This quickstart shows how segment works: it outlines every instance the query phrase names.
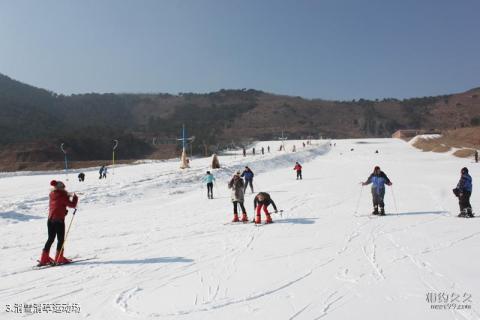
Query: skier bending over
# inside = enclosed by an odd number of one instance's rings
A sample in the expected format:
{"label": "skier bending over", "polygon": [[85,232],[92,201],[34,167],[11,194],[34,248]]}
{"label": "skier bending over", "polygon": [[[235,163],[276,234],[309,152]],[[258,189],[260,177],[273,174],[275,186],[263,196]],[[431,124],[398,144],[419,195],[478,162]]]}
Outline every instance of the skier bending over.
{"label": "skier bending over", "polygon": [[207,187],[207,195],[209,199],[213,199],[213,184],[216,179],[215,178],[211,173],[212,172],[208,171],[207,170],[206,175],[203,179],[203,182],[206,183]]}
{"label": "skier bending over", "polygon": [[[63,254],[63,247],[65,232],[65,217],[68,212],[67,207],[75,208],[79,199],[74,193],[72,197],[65,189],[65,185],[60,181],[53,180],[50,184],[52,187],[49,197],[49,214],[47,222],[48,234],[48,239],[45,245],[38,265],[41,266],[54,263],[63,264],[71,262],[71,260],[64,257]],[[57,236],[57,248],[55,260],[49,257],[50,249],[55,239]]]}
{"label": "skier bending over", "polygon": [[240,205],[242,212],[242,217],[241,222],[248,222],[248,219],[245,207],[244,206],[244,184],[243,180],[240,175],[240,172],[237,172],[232,178],[227,186],[232,190],[231,197],[233,205],[234,213],[234,218],[231,222],[239,222],[237,205]]}
{"label": "skier bending over", "polygon": [[[362,186],[368,185],[368,184],[372,183],[372,187],[371,190],[373,199],[373,203],[374,211],[371,213],[374,215],[380,215],[384,216],[385,214],[384,206],[385,184],[391,187],[392,183],[383,171],[381,171],[379,166],[375,166],[374,171],[369,177],[366,182],[362,182]],[[378,211],[380,206],[380,212]]]}
{"label": "skier bending over", "polygon": [[251,192],[254,193],[253,184],[253,180],[254,174],[251,169],[247,166],[246,166],[244,171],[242,172],[241,177],[243,177],[245,178],[245,182],[244,191],[245,192],[249,184],[250,186]]}
{"label": "skier bending over", "polygon": [[294,168],[295,172],[296,170],[297,176],[297,180],[302,180],[302,167],[297,161]]}
{"label": "skier bending over", "polygon": [[260,224],[261,222],[261,208],[262,210],[262,207],[266,217],[266,224],[271,223],[273,222],[269,212],[268,211],[268,206],[271,204],[276,212],[274,213],[278,212],[277,208],[274,202],[271,198],[269,194],[264,192],[259,192],[261,193],[258,193],[254,200],[254,207],[256,211],[256,215],[255,224]]}
{"label": "skier bending over", "polygon": [[102,165],[99,170],[99,179],[102,179],[104,170],[105,168],[106,167]]}
{"label": "skier bending over", "polygon": [[85,174],[82,172],[83,173],[79,173],[78,176],[79,182],[84,182],[85,178]]}
{"label": "skier bending over", "polygon": [[461,169],[461,176],[456,188],[453,191],[454,193],[459,199],[460,215],[459,213],[458,217],[462,217],[469,218],[474,217],[471,206],[470,202],[470,198],[472,191],[472,179],[466,167]]}

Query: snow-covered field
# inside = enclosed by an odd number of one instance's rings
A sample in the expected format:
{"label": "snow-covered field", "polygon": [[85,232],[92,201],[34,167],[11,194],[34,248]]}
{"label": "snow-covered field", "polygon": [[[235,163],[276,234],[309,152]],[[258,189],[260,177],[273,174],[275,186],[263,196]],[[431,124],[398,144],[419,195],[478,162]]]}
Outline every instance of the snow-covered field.
{"label": "snow-covered field", "polygon": [[[378,319],[480,319],[480,219],[459,219],[457,202],[451,191],[458,179],[461,167],[468,166],[475,183],[480,175],[479,167],[470,161],[443,154],[421,152],[401,140],[374,139],[370,140],[337,140],[334,148],[324,141],[314,141],[314,146],[304,149],[297,143],[298,152],[278,152],[278,142],[257,143],[257,155],[244,158],[238,154],[219,157],[223,168],[214,172],[217,178],[214,200],[207,200],[206,190],[200,181],[211,159],[194,159],[190,170],[181,171],[176,160],[117,167],[107,180],[98,180],[96,170],[86,172],[86,183],[76,182],[76,174],[70,173],[67,189],[80,194],[80,203],[66,247],[66,256],[93,257],[97,259],[41,270],[31,270],[46,240],[46,217],[50,179],[66,179],[63,173],[3,175],[0,179],[0,221],[2,258],[0,265],[0,318],[64,319],[77,318],[106,319]],[[269,191],[284,215],[272,215],[275,223],[258,227],[252,224],[227,224],[232,218],[230,195],[226,185],[231,174],[248,164],[256,174],[254,185],[258,191]],[[378,163],[395,185],[386,194],[387,217],[371,217],[370,188],[360,186]],[[5,311],[7,304],[46,304],[63,303],[80,305],[80,314],[17,314]],[[304,166],[304,181],[296,181],[293,168],[295,160]],[[453,309],[453,305],[469,305],[472,309],[446,310],[431,309],[441,304]],[[248,192],[246,202],[249,218],[253,218],[253,196]],[[474,185],[472,204],[478,210],[480,196]],[[260,146],[272,146],[272,154],[258,155]]]}

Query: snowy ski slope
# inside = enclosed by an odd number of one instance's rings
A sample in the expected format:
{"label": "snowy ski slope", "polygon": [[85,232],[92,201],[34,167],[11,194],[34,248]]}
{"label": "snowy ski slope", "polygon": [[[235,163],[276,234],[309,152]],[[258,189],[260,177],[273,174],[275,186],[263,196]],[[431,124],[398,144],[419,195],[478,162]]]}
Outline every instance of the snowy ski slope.
{"label": "snowy ski slope", "polygon": [[[333,148],[328,141],[314,141],[315,145],[305,149],[297,142],[288,141],[287,151],[296,143],[298,152],[278,152],[278,142],[257,143],[257,156],[241,157],[240,152],[220,157],[222,169],[214,171],[217,181],[213,200],[208,200],[201,180],[211,159],[193,159],[191,170],[178,170],[178,161],[162,161],[117,167],[107,180],[99,180],[95,170],[86,171],[86,183],[77,183],[75,173],[69,173],[67,189],[79,193],[80,203],[64,255],[96,259],[44,270],[31,270],[46,240],[46,217],[50,179],[66,179],[63,172],[49,172],[38,174],[3,174],[0,178],[0,220],[2,260],[0,264],[0,319],[7,319],[243,319],[480,319],[480,313],[480,219],[459,219],[457,202],[451,191],[458,181],[460,169],[467,165],[474,180],[472,207],[478,212],[480,194],[476,188],[480,170],[471,160],[458,159],[446,154],[424,153],[399,140],[389,139],[365,139],[361,140],[338,140]],[[241,169],[248,164],[256,174],[254,182],[257,191],[269,191],[284,215],[273,215],[274,224],[258,227],[252,224],[231,225],[232,211],[227,181],[233,172]],[[386,217],[372,217],[370,189],[360,186],[378,163],[395,185],[386,192]],[[15,314],[4,310],[15,303],[78,303],[81,308],[80,314]],[[470,305],[472,309],[454,310],[435,310],[426,298],[438,293],[449,294],[457,305]],[[296,181],[293,168],[295,160],[304,166],[304,181]],[[246,205],[249,217],[253,219],[253,196],[247,190]],[[258,155],[260,147],[272,146],[272,154]]]}

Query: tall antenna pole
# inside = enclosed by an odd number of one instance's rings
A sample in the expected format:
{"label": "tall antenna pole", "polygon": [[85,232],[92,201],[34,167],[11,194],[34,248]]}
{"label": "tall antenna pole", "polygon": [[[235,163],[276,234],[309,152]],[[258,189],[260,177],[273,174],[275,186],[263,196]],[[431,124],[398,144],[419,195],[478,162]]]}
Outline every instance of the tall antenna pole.
{"label": "tall antenna pole", "polygon": [[61,148],[61,150],[64,154],[65,170],[66,179],[68,182],[68,165],[67,152],[64,148],[65,143],[61,143],[60,150]]}
{"label": "tall antenna pole", "polygon": [[118,145],[118,140],[113,140],[114,144],[112,152],[112,176],[114,173],[115,157],[115,150],[117,149]]}
{"label": "tall antenna pole", "polygon": [[182,147],[181,164],[180,168],[183,169],[189,168],[189,161],[187,157],[187,153],[186,150],[188,142],[193,142],[195,138],[196,137],[188,137],[187,139],[185,125],[184,123],[182,126],[182,138],[180,139],[176,139],[182,141]]}
{"label": "tall antenna pole", "polygon": [[285,140],[287,140],[287,137],[284,136],[284,130],[282,130],[282,135],[280,139],[282,141],[282,145],[281,143],[283,151],[287,151],[285,149]]}

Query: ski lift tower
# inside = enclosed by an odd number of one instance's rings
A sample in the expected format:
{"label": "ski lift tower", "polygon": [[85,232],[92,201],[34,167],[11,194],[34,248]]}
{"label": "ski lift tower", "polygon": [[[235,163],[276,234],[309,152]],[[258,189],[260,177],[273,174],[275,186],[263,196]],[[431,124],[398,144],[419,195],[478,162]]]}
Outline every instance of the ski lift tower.
{"label": "ski lift tower", "polygon": [[180,168],[183,169],[189,168],[189,161],[187,157],[187,153],[186,150],[188,142],[194,142],[192,141],[196,138],[195,137],[191,137],[187,138],[186,135],[185,125],[183,123],[182,128],[182,138],[176,140],[181,141],[182,141],[182,148],[181,163]]}

